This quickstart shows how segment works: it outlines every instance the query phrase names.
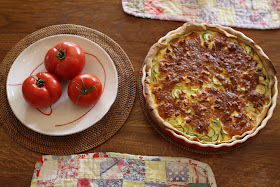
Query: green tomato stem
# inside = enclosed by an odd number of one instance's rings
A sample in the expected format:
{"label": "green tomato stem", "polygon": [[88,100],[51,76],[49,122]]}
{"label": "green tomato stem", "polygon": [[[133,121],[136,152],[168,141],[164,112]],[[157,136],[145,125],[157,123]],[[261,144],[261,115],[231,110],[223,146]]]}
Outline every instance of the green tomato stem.
{"label": "green tomato stem", "polygon": [[66,56],[66,45],[65,48],[62,52],[61,46],[60,44],[59,51],[58,53],[56,50],[55,54],[59,60],[63,60]]}
{"label": "green tomato stem", "polygon": [[88,88],[86,88],[85,84],[83,80],[84,79],[81,79],[83,84],[83,86],[82,86],[78,83],[74,81],[72,81],[80,87],[76,87],[76,89],[80,91],[80,93],[77,99],[76,103],[78,103],[79,100],[81,95],[83,95],[81,94],[85,95],[89,93],[93,90],[93,88],[97,86],[98,84],[92,86]]}
{"label": "green tomato stem", "polygon": [[39,87],[43,87],[45,84],[45,80],[41,79],[38,78],[37,80],[34,76],[33,79],[36,81],[36,85]]}

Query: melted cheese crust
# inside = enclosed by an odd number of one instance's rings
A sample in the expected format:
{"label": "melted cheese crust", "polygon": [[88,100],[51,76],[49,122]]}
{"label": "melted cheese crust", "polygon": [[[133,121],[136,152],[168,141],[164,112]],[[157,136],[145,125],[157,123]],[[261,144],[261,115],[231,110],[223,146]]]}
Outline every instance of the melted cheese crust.
{"label": "melted cheese crust", "polygon": [[150,87],[155,105],[159,113],[160,117],[180,131],[190,136],[195,136],[202,142],[220,142],[230,140],[233,136],[242,134],[254,128],[256,124],[256,119],[266,105],[270,104],[269,89],[269,77],[258,55],[251,47],[236,40],[214,31],[195,31],[179,37],[171,41],[166,48],[160,49],[152,62]]}

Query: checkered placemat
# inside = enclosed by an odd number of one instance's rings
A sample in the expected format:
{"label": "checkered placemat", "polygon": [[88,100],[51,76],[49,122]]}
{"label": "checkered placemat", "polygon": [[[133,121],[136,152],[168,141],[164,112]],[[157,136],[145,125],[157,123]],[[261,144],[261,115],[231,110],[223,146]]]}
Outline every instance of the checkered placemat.
{"label": "checkered placemat", "polygon": [[155,19],[168,20],[203,23],[214,24],[218,24],[228,26],[245,28],[266,29],[275,29],[280,28],[280,0],[122,0],[123,8],[126,13],[139,17]]}
{"label": "checkered placemat", "polygon": [[205,163],[186,158],[165,157],[151,156],[143,156],[109,152],[98,152],[96,153],[83,154],[63,156],[46,155],[39,158],[35,165],[31,186],[77,186],[81,187],[88,186],[108,186],[115,187],[119,186],[130,187],[132,186],[147,187],[217,187],[214,175],[209,165]]}

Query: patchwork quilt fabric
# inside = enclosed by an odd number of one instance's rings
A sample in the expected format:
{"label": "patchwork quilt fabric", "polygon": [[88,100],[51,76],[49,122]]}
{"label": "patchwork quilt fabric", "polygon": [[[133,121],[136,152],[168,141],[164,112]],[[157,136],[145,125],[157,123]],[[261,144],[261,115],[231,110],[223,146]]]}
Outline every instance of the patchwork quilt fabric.
{"label": "patchwork quilt fabric", "polygon": [[280,28],[280,0],[122,0],[123,10],[127,13],[139,17],[155,19],[168,20],[203,23],[214,24],[218,24],[228,26],[247,28],[266,29],[275,29]]}
{"label": "patchwork quilt fabric", "polygon": [[46,155],[39,158],[35,165],[33,177],[31,183],[31,187],[44,186],[65,186],[69,187],[76,186],[80,187],[93,186],[104,186],[119,187],[119,186],[130,187],[134,186],[145,187],[213,187],[217,186],[214,175],[210,167],[205,163],[186,158],[147,156],[132,155],[112,152],[99,152],[95,153],[63,156]]}

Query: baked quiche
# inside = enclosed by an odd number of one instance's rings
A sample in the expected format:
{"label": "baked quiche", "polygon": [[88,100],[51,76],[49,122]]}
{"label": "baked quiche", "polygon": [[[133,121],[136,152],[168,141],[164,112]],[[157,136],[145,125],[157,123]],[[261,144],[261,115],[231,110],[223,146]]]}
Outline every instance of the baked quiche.
{"label": "baked quiche", "polygon": [[266,115],[272,101],[272,87],[274,87],[276,70],[269,59],[258,45],[241,33],[230,28],[214,25],[186,23],[181,27],[169,33],[152,46],[145,59],[145,76],[143,80],[144,95],[146,99],[146,105],[152,119],[163,128],[167,128],[189,139],[204,143],[217,144],[234,141],[254,132]]}

